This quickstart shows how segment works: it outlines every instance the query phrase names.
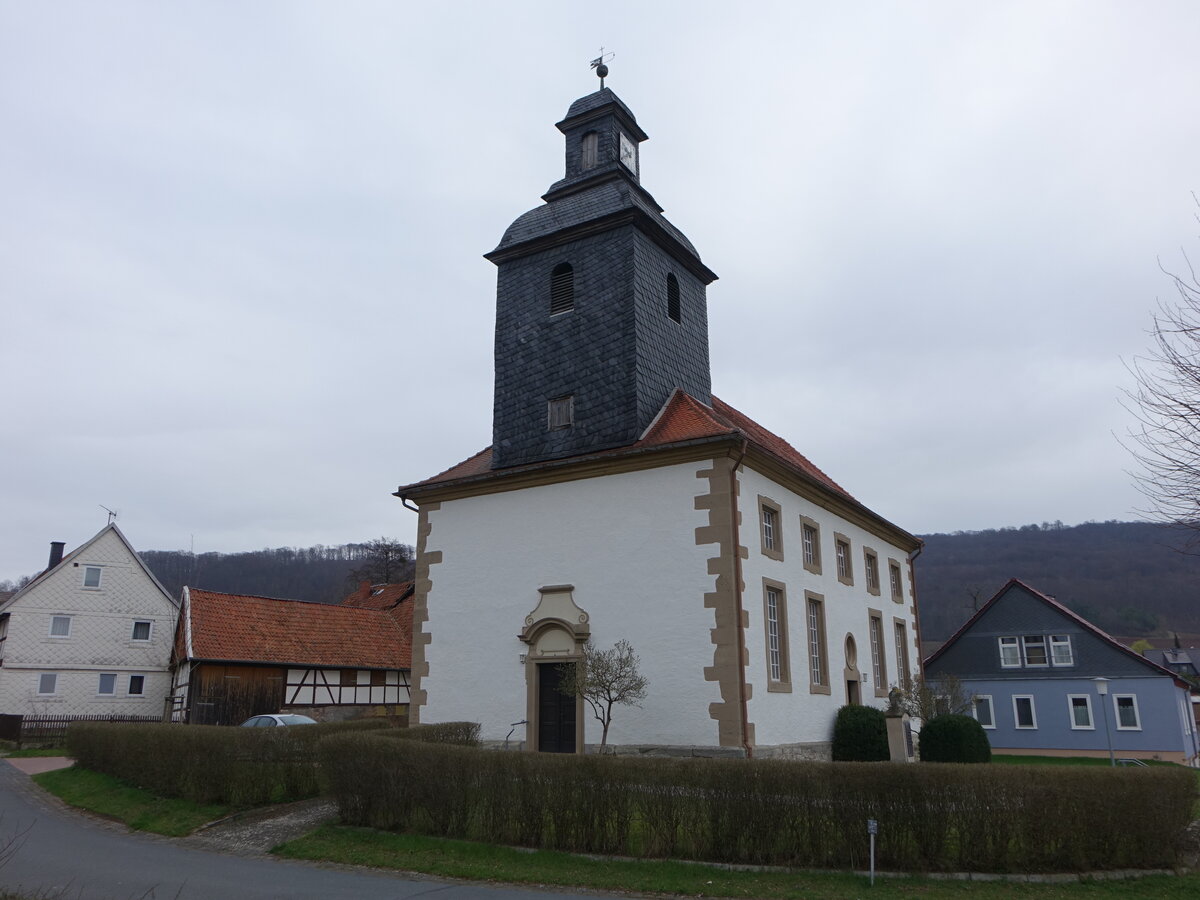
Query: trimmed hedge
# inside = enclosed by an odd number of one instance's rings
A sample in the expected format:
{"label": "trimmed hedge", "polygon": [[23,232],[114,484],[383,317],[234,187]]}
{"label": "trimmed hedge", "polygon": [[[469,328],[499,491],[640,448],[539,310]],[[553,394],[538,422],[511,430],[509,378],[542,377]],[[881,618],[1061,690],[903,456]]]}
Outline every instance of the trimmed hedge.
{"label": "trimmed hedge", "polygon": [[200,804],[222,803],[237,806],[251,806],[315,796],[320,792],[317,745],[320,740],[334,734],[394,727],[388,720],[379,718],[270,729],[196,725],[76,723],[67,730],[67,752],[84,768],[107,774],[161,796],[184,798]]}
{"label": "trimmed hedge", "polygon": [[385,736],[400,740],[411,740],[429,743],[478,747],[481,724],[470,722],[449,722],[412,725],[408,727],[387,732]]}
{"label": "trimmed hedge", "polygon": [[835,761],[888,761],[890,757],[887,733],[886,716],[880,709],[862,705],[852,704],[840,707],[835,720],[832,747],[832,756]]}
{"label": "trimmed hedge", "polygon": [[319,745],[324,767],[346,824],[575,852],[689,859],[728,863],[820,868],[862,868],[867,862],[866,819],[878,819],[877,865],[890,870],[1028,872],[1170,867],[1175,863],[1179,842],[1189,822],[1197,788],[1192,771],[1171,767],[1132,771],[1085,767],[1076,768],[820,763],[775,760],[663,759],[498,752],[353,734],[331,736]]}
{"label": "trimmed hedge", "polygon": [[934,717],[921,728],[919,749],[921,762],[966,763],[988,763],[991,759],[991,748],[986,734],[981,724],[972,717],[963,715],[947,714]]}

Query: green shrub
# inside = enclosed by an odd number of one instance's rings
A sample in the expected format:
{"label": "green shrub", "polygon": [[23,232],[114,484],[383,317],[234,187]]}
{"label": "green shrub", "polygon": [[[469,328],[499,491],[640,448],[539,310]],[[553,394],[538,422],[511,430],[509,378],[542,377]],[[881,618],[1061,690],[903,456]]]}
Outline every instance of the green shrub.
{"label": "green shrub", "polygon": [[815,868],[861,868],[867,864],[866,819],[878,819],[877,865],[893,870],[1029,872],[1172,867],[1197,794],[1194,773],[1179,766],[1146,770],[979,766],[919,766],[884,763],[816,763],[795,761],[627,757],[500,752],[357,733],[330,737],[319,744],[322,763],[346,824],[573,852],[704,860],[711,862]]}
{"label": "green shrub", "polygon": [[419,724],[387,732],[387,736],[399,740],[412,740],[428,743],[447,744],[476,747],[479,745],[480,724],[471,722],[450,722],[442,723]]}
{"label": "green shrub", "polygon": [[920,733],[920,759],[924,762],[965,763],[986,763],[991,761],[991,748],[984,729],[977,720],[969,716],[953,714],[936,716],[924,724]]}
{"label": "green shrub", "polygon": [[161,796],[184,798],[200,804],[222,803],[237,806],[250,806],[314,796],[320,792],[317,746],[320,740],[334,734],[392,728],[390,721],[379,718],[271,729],[189,725],[97,723],[74,723],[67,729],[67,752],[84,768],[107,774]]}
{"label": "green shrub", "polygon": [[834,761],[888,761],[890,757],[886,726],[886,717],[883,712],[873,707],[851,704],[840,708],[835,719],[832,747],[832,753]]}

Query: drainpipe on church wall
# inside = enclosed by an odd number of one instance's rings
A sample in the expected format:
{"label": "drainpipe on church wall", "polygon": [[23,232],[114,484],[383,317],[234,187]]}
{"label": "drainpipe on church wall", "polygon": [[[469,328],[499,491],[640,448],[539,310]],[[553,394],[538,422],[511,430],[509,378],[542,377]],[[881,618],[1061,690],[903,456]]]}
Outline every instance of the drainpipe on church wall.
{"label": "drainpipe on church wall", "polygon": [[915,561],[923,550],[923,543],[908,554],[910,586],[910,591],[912,598],[913,620],[917,653],[916,654],[918,677],[924,679],[923,657],[921,651],[921,633],[915,569]]}
{"label": "drainpipe on church wall", "polygon": [[746,687],[745,635],[743,604],[743,582],[740,541],[738,490],[737,473],[742,464],[748,448],[748,441],[743,439],[740,453],[737,460],[730,470],[730,493],[732,533],[734,560],[734,580],[736,627],[739,673],[738,678],[741,742],[748,758],[753,758],[753,748],[748,739],[749,726]]}

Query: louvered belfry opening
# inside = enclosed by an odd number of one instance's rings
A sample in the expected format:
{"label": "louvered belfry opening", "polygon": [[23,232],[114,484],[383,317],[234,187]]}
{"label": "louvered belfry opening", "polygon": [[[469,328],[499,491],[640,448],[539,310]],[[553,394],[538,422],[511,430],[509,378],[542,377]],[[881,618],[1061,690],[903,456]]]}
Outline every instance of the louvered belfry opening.
{"label": "louvered belfry opening", "polygon": [[679,282],[674,274],[669,273],[666,280],[667,292],[667,306],[668,316],[677,323],[681,323],[681,306]]}
{"label": "louvered belfry opening", "polygon": [[574,306],[574,288],[573,269],[571,265],[566,263],[561,263],[553,269],[551,276],[550,295],[550,314],[553,315],[572,310]]}

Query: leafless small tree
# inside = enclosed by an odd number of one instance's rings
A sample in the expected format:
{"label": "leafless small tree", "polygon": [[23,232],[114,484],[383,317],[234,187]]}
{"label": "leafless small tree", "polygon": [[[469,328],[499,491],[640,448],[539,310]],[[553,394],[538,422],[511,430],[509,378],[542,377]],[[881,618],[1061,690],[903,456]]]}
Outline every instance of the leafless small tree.
{"label": "leafless small tree", "polygon": [[[1133,474],[1134,482],[1149,504],[1142,512],[1151,518],[1191,529],[1190,550],[1200,544],[1200,281],[1186,251],[1182,252],[1185,275],[1174,273],[1159,264],[1174,286],[1177,297],[1159,302],[1151,330],[1152,345],[1146,356],[1137,358],[1128,365],[1137,385],[1126,393],[1126,406],[1138,421],[1129,431],[1130,448],[1142,470]],[[1192,195],[1199,209],[1200,200]]]}
{"label": "leafless small tree", "polygon": [[938,715],[953,714],[970,714],[973,699],[956,676],[947,674],[934,679],[910,679],[907,684],[899,687],[900,694],[899,703],[900,709],[912,717],[926,722]]}
{"label": "leafless small tree", "polygon": [[584,645],[582,659],[575,664],[562,666],[560,688],[563,693],[581,696],[589,706],[594,717],[602,726],[600,752],[605,753],[613,706],[624,705],[640,706],[647,693],[648,681],[639,671],[640,661],[629,642],[622,638],[612,649],[600,651],[589,641]]}

